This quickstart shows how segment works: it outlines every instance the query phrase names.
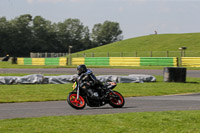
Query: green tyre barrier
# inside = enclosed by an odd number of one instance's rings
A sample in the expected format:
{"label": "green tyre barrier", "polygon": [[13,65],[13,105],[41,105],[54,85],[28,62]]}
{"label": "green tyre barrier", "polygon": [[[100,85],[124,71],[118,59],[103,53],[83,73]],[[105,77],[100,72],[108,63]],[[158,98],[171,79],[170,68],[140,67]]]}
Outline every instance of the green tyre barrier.
{"label": "green tyre barrier", "polygon": [[89,58],[85,58],[85,65],[98,66],[109,66],[109,57],[87,57]]}

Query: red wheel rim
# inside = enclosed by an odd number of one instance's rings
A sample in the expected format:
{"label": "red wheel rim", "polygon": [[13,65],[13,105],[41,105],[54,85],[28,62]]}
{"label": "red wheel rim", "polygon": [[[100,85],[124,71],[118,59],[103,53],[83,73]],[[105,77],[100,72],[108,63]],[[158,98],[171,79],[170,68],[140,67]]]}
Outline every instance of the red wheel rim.
{"label": "red wheel rim", "polygon": [[79,98],[77,101],[77,94],[71,94],[69,100],[70,98],[70,102],[75,106],[80,107],[84,106],[85,102],[85,101],[82,96],[79,96]]}
{"label": "red wheel rim", "polygon": [[[116,105],[122,105],[124,101],[122,97],[119,93],[115,92],[114,93],[119,96],[119,99],[117,99],[111,96],[111,102]],[[109,95],[114,95],[112,93]]]}

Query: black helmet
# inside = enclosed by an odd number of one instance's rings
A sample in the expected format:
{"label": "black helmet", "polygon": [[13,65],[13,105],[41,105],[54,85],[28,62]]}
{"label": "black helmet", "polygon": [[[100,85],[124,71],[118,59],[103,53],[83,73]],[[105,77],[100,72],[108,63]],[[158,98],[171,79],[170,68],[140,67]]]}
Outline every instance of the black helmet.
{"label": "black helmet", "polygon": [[85,72],[87,71],[87,67],[83,64],[81,66],[80,64],[77,68],[77,74],[80,75]]}

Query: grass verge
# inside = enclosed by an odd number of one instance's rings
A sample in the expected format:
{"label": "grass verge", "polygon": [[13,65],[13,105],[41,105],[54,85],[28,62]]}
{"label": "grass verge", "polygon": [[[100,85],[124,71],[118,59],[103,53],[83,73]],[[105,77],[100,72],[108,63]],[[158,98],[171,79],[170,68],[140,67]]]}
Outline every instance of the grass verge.
{"label": "grass verge", "polygon": [[9,132],[10,133],[31,133],[35,132],[40,133],[62,133],[66,132],[75,133],[81,132],[82,133],[123,133],[121,132],[128,133],[155,133],[159,132],[166,133],[189,132],[195,133],[200,131],[200,111],[165,111],[163,112],[142,112],[134,113],[112,114],[97,115],[71,116],[56,116],[36,118],[26,118],[14,119],[0,120],[0,132],[5,133]]}
{"label": "grass verge", "polygon": [[[15,102],[20,102],[41,101],[47,101],[66,100],[68,93],[72,90],[71,88],[72,84],[39,84],[29,85],[22,84],[18,85],[0,85],[0,103]],[[177,83],[169,82],[171,83],[163,82],[162,76],[156,76],[157,80],[157,82],[141,83],[119,83],[115,89],[115,90],[120,92],[120,93],[126,97],[143,96],[152,96],[163,95],[176,94],[189,93],[193,93],[200,92],[200,78],[187,78],[187,83]]]}
{"label": "grass verge", "polygon": [[[79,52],[77,53],[84,53],[90,57],[91,53],[103,52],[106,54],[103,55],[107,56],[107,52],[114,53],[109,55],[111,56],[115,56],[114,55],[120,56],[120,52],[130,52],[129,56],[135,56],[135,52],[137,51],[137,56],[144,57],[149,57],[150,55],[150,51],[154,51],[159,53],[159,51],[169,51],[169,56],[172,57],[179,57],[180,55],[180,51],[178,51],[178,48],[182,47],[183,45],[187,47],[186,54],[186,56],[191,57],[199,57],[200,39],[200,33],[188,33],[184,34],[168,34],[150,35],[132,38],[120,41],[119,41],[109,44],[93,48]],[[167,55],[165,53],[161,54],[156,54],[156,53],[152,56],[162,57]],[[76,56],[76,52],[74,56]],[[86,54],[89,53],[90,55]],[[102,56],[101,54],[99,57]],[[94,55],[97,56],[99,55]]]}

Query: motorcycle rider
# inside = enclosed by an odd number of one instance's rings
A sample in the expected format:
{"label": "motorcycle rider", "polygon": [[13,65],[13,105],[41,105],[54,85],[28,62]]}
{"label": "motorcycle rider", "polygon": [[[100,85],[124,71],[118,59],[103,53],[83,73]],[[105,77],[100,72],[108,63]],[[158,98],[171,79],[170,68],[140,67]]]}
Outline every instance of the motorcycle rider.
{"label": "motorcycle rider", "polygon": [[77,68],[77,72],[78,76],[77,80],[80,84],[80,87],[84,89],[86,93],[87,91],[91,97],[92,98],[97,100],[101,99],[100,98],[97,93],[93,92],[94,91],[90,88],[98,89],[96,88],[100,89],[99,88],[98,86],[103,87],[103,85],[99,80],[98,81],[96,77],[90,69],[87,69],[86,65],[82,64],[83,65],[79,65]]}

